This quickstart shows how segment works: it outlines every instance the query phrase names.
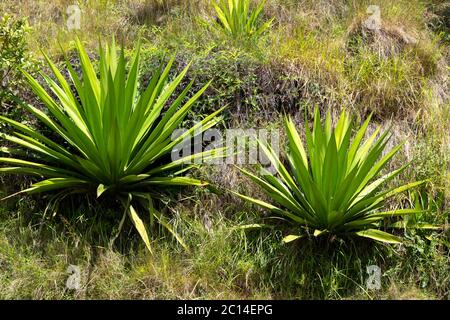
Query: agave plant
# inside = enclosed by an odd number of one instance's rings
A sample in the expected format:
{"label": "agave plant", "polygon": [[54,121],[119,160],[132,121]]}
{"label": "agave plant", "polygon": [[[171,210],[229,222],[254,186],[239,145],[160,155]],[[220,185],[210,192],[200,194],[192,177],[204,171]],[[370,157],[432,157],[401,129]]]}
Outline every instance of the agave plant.
{"label": "agave plant", "polygon": [[[185,156],[173,162],[170,156],[172,149],[184,139],[196,132],[202,132],[218,122],[220,110],[206,117],[177,138],[172,140],[172,134],[196,101],[205,90],[208,83],[188,100],[187,96],[193,83],[189,83],[176,98],[172,95],[188,72],[188,66],[170,81],[169,74],[174,58],[154,71],[149,84],[142,93],[138,92],[138,77],[140,45],[136,48],[134,56],[127,64],[122,47],[119,54],[114,41],[99,50],[98,73],[81,42],[77,38],[76,47],[80,60],[82,76],[78,75],[66,57],[66,64],[70,80],[70,84],[53,62],[44,54],[46,60],[55,78],[41,74],[52,93],[47,92],[38,81],[23,71],[32,89],[46,107],[45,112],[29,104],[21,104],[64,143],[59,144],[30,127],[0,115],[0,120],[17,130],[11,135],[1,133],[1,137],[18,147],[0,149],[4,153],[9,153],[10,157],[1,157],[0,162],[7,165],[0,168],[0,173],[26,174],[38,176],[42,180],[15,194],[58,191],[52,200],[55,204],[62,198],[74,193],[96,193],[97,197],[108,192],[122,202],[124,210],[119,230],[128,214],[150,252],[150,240],[145,226],[135,210],[137,202],[144,202],[150,213],[150,223],[157,221],[169,229],[179,241],[183,243],[153,203],[168,186],[204,186],[206,182],[184,176],[184,172],[193,166],[194,160],[202,158],[206,160],[217,155],[218,149]],[[28,159],[20,158],[25,148],[28,152]]]}
{"label": "agave plant", "polygon": [[232,37],[236,39],[239,38],[246,38],[257,37],[264,33],[271,25],[274,19],[272,19],[259,26],[257,22],[258,18],[261,13],[266,0],[261,1],[257,8],[252,11],[250,7],[250,0],[220,0],[218,1],[213,1],[212,4],[216,12],[218,20],[216,27]]}
{"label": "agave plant", "polygon": [[353,125],[349,115],[344,109],[334,129],[332,125],[330,113],[327,114],[325,123],[322,127],[318,109],[315,110],[313,132],[306,125],[306,149],[291,118],[286,118],[285,123],[289,148],[287,153],[288,169],[269,145],[259,141],[262,150],[276,169],[276,176],[264,170],[261,177],[243,169],[239,169],[264,190],[275,204],[272,204],[237,193],[239,197],[265,208],[297,225],[298,233],[286,236],[283,240],[289,242],[299,238],[311,231],[316,236],[327,234],[339,235],[350,234],[390,243],[400,242],[400,238],[378,229],[379,223],[386,217],[414,214],[421,210],[406,209],[383,211],[386,200],[399,193],[424,183],[422,181],[383,190],[384,185],[405,170],[408,164],[379,177],[380,172],[388,162],[401,148],[401,144],[383,155],[383,152],[392,134],[387,130],[379,135],[380,126],[362,144],[370,119],[370,115],[352,138]]}

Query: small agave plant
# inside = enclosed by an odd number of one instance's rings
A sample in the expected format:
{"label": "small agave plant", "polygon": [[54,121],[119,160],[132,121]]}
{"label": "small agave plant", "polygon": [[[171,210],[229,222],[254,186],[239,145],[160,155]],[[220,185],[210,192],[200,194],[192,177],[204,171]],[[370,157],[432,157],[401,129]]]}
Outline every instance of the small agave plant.
{"label": "small agave plant", "polygon": [[[148,86],[138,93],[139,45],[128,67],[122,47],[119,55],[114,41],[99,50],[99,67],[97,73],[81,42],[77,39],[76,46],[81,64],[82,77],[78,75],[66,58],[70,84],[51,60],[44,54],[46,60],[55,78],[41,74],[52,93],[47,92],[41,84],[26,72],[23,72],[34,92],[45,106],[45,111],[28,104],[21,104],[64,143],[59,144],[31,127],[0,115],[0,122],[7,124],[16,130],[13,134],[1,134],[1,138],[12,143],[15,147],[2,147],[0,151],[10,157],[0,157],[0,163],[7,165],[0,168],[0,173],[22,174],[38,176],[41,180],[16,194],[27,193],[56,192],[50,203],[56,204],[67,195],[78,193],[94,193],[99,197],[105,193],[113,194],[123,205],[124,211],[119,230],[128,214],[148,249],[152,252],[147,229],[134,208],[140,203],[149,210],[150,222],[158,222],[167,228],[184,245],[183,241],[173,230],[154,203],[169,186],[203,186],[208,183],[182,175],[193,166],[195,159],[207,160],[219,154],[219,149],[202,152],[172,161],[170,155],[173,148],[185,138],[214,126],[220,119],[219,110],[206,117],[177,138],[172,140],[172,134],[202,93],[206,90],[208,84],[188,99],[193,82],[189,83],[176,98],[172,96],[188,71],[188,66],[171,80],[169,74],[174,58],[154,71]],[[27,159],[20,158],[27,151]]]}
{"label": "small agave plant", "polygon": [[243,169],[239,169],[264,190],[267,195],[273,200],[273,204],[241,194],[235,193],[241,198],[269,210],[278,216],[284,218],[297,226],[298,232],[285,237],[284,242],[294,241],[310,232],[317,236],[326,234],[341,235],[355,235],[389,243],[398,243],[402,239],[389,233],[379,230],[380,222],[387,217],[415,214],[422,210],[406,209],[383,211],[387,199],[423,183],[425,181],[415,182],[389,189],[383,188],[387,182],[399,175],[409,165],[407,164],[393,171],[380,176],[380,172],[403,145],[398,145],[384,155],[383,152],[391,136],[388,130],[380,134],[380,127],[363,143],[364,137],[370,120],[370,116],[353,136],[352,122],[348,113],[344,109],[334,129],[329,112],[325,122],[322,128],[319,110],[316,108],[312,133],[306,125],[306,149],[291,118],[286,118],[285,123],[288,140],[287,158],[289,166],[285,166],[271,147],[260,141],[259,145],[277,171],[275,176],[265,170],[261,177]]}
{"label": "small agave plant", "polygon": [[250,0],[213,0],[212,3],[219,21],[215,25],[216,29],[221,31],[235,39],[253,38],[258,37],[271,27],[273,19],[267,21],[261,25],[258,25],[258,19],[264,7],[266,0],[261,1],[259,5],[254,9],[252,10],[250,6]]}

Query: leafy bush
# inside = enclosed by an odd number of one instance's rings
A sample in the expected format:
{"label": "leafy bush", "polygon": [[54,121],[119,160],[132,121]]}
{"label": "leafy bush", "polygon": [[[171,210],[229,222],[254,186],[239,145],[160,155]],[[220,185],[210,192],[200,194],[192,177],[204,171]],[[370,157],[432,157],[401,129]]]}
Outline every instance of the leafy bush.
{"label": "leafy bush", "polygon": [[217,28],[235,39],[240,39],[257,37],[264,33],[272,24],[273,19],[270,20],[259,26],[257,22],[259,15],[260,15],[266,0],[261,1],[257,8],[252,11],[250,7],[250,0],[220,0],[217,2],[212,2],[214,8],[217,15],[218,21],[216,24]]}
{"label": "leafy bush", "polygon": [[404,209],[388,211],[379,211],[388,199],[399,193],[424,183],[421,181],[386,190],[381,190],[382,186],[405,170],[408,164],[377,178],[378,175],[388,162],[400,149],[402,145],[398,145],[384,155],[382,155],[391,135],[388,129],[377,138],[381,128],[379,126],[362,145],[361,143],[370,121],[370,116],[352,138],[352,123],[347,112],[343,111],[335,128],[333,128],[330,113],[327,114],[324,127],[321,126],[319,112],[316,108],[312,133],[307,125],[306,130],[306,150],[292,120],[288,118],[285,122],[289,145],[287,156],[290,166],[290,171],[285,167],[278,156],[270,146],[260,141],[259,145],[277,171],[278,177],[264,170],[261,178],[243,169],[241,171],[259,185],[278,206],[256,199],[236,193],[240,197],[265,208],[297,225],[298,233],[285,237],[283,241],[288,242],[301,237],[311,228],[316,236],[327,234],[353,234],[384,242],[393,243],[399,242],[400,238],[378,229],[379,223],[386,217],[413,214],[421,211],[414,209]]}
{"label": "leafy bush", "polygon": [[207,92],[199,100],[197,109],[204,113],[208,113],[222,105],[229,105],[229,111],[246,112],[252,112],[260,107],[260,101],[257,101],[258,93],[257,72],[257,63],[256,58],[239,49],[233,50],[221,50],[217,52],[212,52],[205,57],[197,60],[192,67],[192,74],[196,76],[199,82],[207,82],[210,78],[214,80]]}
{"label": "leafy bush", "polygon": [[10,97],[18,94],[25,84],[25,80],[18,68],[35,70],[36,63],[28,52],[26,42],[26,36],[30,29],[26,18],[16,20],[6,14],[0,18],[0,103],[1,107],[0,112],[4,114],[8,113],[18,119],[18,115],[11,111],[11,107],[16,105]]}
{"label": "leafy bush", "polygon": [[[32,193],[58,191],[52,201],[58,202],[62,198],[75,193],[97,193],[98,197],[107,192],[120,200],[125,209],[121,226],[127,213],[150,251],[150,243],[144,223],[137,214],[133,202],[140,201],[149,210],[151,223],[157,221],[166,227],[183,244],[153,203],[168,186],[204,186],[206,182],[182,176],[183,172],[192,167],[192,160],[213,157],[215,150],[206,151],[171,161],[170,154],[174,147],[194,132],[202,132],[221,120],[215,116],[222,110],[214,112],[172,141],[172,134],[195,102],[208,86],[206,85],[188,100],[184,102],[193,82],[189,83],[177,98],[172,99],[172,95],[188,71],[188,66],[170,82],[168,78],[174,57],[165,67],[161,66],[155,70],[148,86],[141,94],[137,94],[140,47],[138,47],[130,65],[125,62],[124,49],[118,57],[114,41],[104,49],[100,48],[99,77],[95,73],[94,68],[81,42],[77,39],[76,46],[81,63],[82,77],[78,75],[66,58],[67,69],[76,92],[72,92],[71,87],[52,61],[45,55],[46,60],[59,84],[47,75],[42,75],[53,94],[47,93],[37,80],[24,71],[24,74],[33,90],[45,105],[50,115],[29,104],[23,104],[25,108],[57,135],[64,140],[64,144],[58,144],[31,128],[1,115],[0,121],[8,124],[17,130],[13,135],[3,134],[3,138],[20,147],[27,149],[32,156],[31,161],[12,157],[0,157],[0,162],[11,166],[0,168],[0,172],[36,175],[45,179],[18,193]],[[5,148],[1,150],[15,156],[22,153],[20,149]],[[164,107],[168,107],[164,115],[160,115]]]}

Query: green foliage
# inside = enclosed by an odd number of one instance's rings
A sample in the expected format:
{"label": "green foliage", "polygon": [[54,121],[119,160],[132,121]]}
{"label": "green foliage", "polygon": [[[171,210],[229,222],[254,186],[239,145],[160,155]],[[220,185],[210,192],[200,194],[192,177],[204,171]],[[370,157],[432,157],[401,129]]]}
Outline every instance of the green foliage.
{"label": "green foliage", "polygon": [[413,208],[417,210],[417,213],[406,216],[402,220],[395,222],[392,226],[401,228],[433,230],[442,230],[444,226],[440,225],[445,221],[441,220],[447,215],[442,213],[445,209],[445,201],[444,203],[445,196],[444,192],[438,191],[434,194],[424,188],[416,190],[410,191],[408,195],[407,207]]}
{"label": "green foliage", "polygon": [[250,112],[258,109],[260,105],[257,100],[258,96],[258,87],[256,69],[258,66],[256,58],[239,49],[232,49],[228,50],[221,50],[217,52],[212,52],[203,58],[197,59],[192,68],[194,75],[198,77],[198,82],[205,82],[209,79],[214,79],[207,93],[202,96],[197,103],[196,110],[200,110],[203,113],[208,113],[217,109],[218,106],[229,105],[231,110]]}
{"label": "green foliage", "polygon": [[450,43],[450,4],[446,1],[442,1],[434,1],[428,4],[427,3],[428,15],[428,22],[427,20],[428,27],[439,35],[443,42]]}
{"label": "green foliage", "polygon": [[29,30],[28,21],[24,18],[20,20],[15,20],[6,14],[0,20],[0,79],[3,87],[5,82],[7,82],[11,72],[14,72],[17,67],[22,66],[24,61],[27,57],[26,48],[26,41],[25,37]]}
{"label": "green foliage", "polygon": [[278,177],[264,170],[261,178],[243,169],[241,171],[259,185],[278,206],[236,193],[240,197],[258,205],[298,225],[298,233],[286,236],[284,241],[289,242],[305,235],[299,228],[313,229],[315,236],[326,234],[352,234],[388,243],[398,243],[401,239],[378,229],[379,223],[386,217],[399,216],[417,213],[422,210],[404,209],[388,211],[380,211],[387,199],[423,183],[415,182],[381,191],[382,186],[402,172],[408,164],[401,167],[380,177],[378,175],[388,162],[400,149],[402,145],[397,146],[383,155],[384,150],[391,136],[388,129],[379,135],[380,127],[378,127],[363,144],[362,141],[370,120],[370,116],[352,138],[352,123],[349,115],[344,109],[336,125],[333,129],[331,116],[328,112],[323,128],[320,122],[320,114],[316,108],[313,131],[306,127],[306,150],[292,120],[288,117],[285,122],[289,145],[287,156],[290,166],[290,171],[285,167],[276,153],[270,146],[260,141],[259,145],[277,171]]}
{"label": "green foliage", "polygon": [[[117,195],[128,203],[127,195],[110,188],[95,203],[83,195],[64,198],[59,204],[64,213],[42,223],[41,216],[47,216],[48,196],[21,196],[0,203],[0,298],[11,299],[372,299],[447,299],[450,291],[450,230],[448,226],[448,148],[446,76],[450,69],[445,63],[448,56],[448,4],[444,1],[378,1],[382,11],[383,25],[379,32],[353,33],[354,27],[370,16],[366,12],[369,1],[338,2],[285,0],[268,0],[255,22],[257,27],[273,16],[278,22],[259,38],[251,36],[252,41],[235,40],[223,26],[209,0],[133,0],[83,3],[83,43],[90,49],[97,44],[98,35],[116,32],[128,49],[138,33],[150,40],[141,49],[137,97],[144,93],[151,78],[168,52],[178,52],[167,79],[174,79],[191,60],[191,67],[172,95],[175,100],[192,78],[196,79],[190,92],[196,92],[212,79],[212,83],[193,105],[180,125],[184,127],[225,105],[229,105],[231,121],[223,121],[226,127],[265,125],[269,115],[273,121],[269,126],[278,126],[278,112],[294,112],[317,104],[322,109],[340,110],[341,105],[349,106],[364,115],[371,111],[380,123],[407,118],[398,134],[408,134],[409,146],[396,154],[388,168],[407,159],[414,159],[411,166],[389,182],[385,188],[417,180],[430,179],[416,191],[396,197],[387,204],[391,208],[424,210],[405,216],[405,220],[389,219],[384,226],[398,226],[404,237],[402,246],[386,246],[350,238],[347,242],[333,236],[285,244],[281,242],[304,234],[304,225],[280,222],[268,228],[242,230],[238,225],[261,225],[259,210],[248,210],[232,197],[210,193],[209,188],[196,188],[193,195],[158,207],[189,248],[188,253],[175,241],[168,241],[166,232],[151,235],[153,255],[149,256],[137,237],[131,219],[125,219],[114,247],[108,248],[111,232],[123,215],[117,201],[110,201]],[[41,46],[56,60],[60,42],[64,48],[71,48],[73,39],[65,25],[65,9],[60,2],[35,1],[30,7],[20,1],[0,0],[0,11],[28,17],[33,23],[33,36],[28,38],[27,47],[36,53]],[[202,179],[215,181],[236,191],[254,195],[254,187],[245,178],[220,167],[196,171]],[[1,93],[11,93],[37,107],[59,124],[58,120],[23,89],[24,75],[12,67]],[[35,178],[0,175],[0,198],[6,195],[11,185],[17,190],[26,189]],[[66,290],[67,263],[79,265],[82,271],[82,290]],[[8,97],[0,103],[0,114],[18,121],[29,115]],[[382,289],[373,291],[366,290],[367,265],[378,265],[382,270]],[[46,126],[32,122],[41,133],[74,154],[80,155],[79,151]],[[151,203],[155,209],[161,201],[150,202],[132,194],[133,209],[148,209]],[[41,163],[42,155],[27,150],[26,157],[13,156]],[[446,230],[421,230],[432,223],[445,226]],[[205,32],[205,12],[211,12],[209,32]],[[142,210],[141,219],[146,222],[156,217]],[[55,160],[55,167],[65,169],[66,165]],[[159,191],[148,189],[156,201]],[[250,0],[252,9],[262,1]],[[9,126],[0,130],[8,133],[15,127]],[[30,67],[19,65],[34,76]],[[0,56],[7,53],[0,45]],[[170,98],[164,110],[174,101]],[[91,194],[99,187],[93,184]],[[166,163],[162,157],[157,165]],[[143,59],[148,51],[148,61]]]}
{"label": "green foliage", "polygon": [[20,90],[25,84],[25,80],[18,68],[33,70],[36,64],[33,60],[27,49],[26,37],[30,29],[26,17],[19,20],[14,19],[5,13],[0,19],[0,107],[1,112],[10,114],[16,118],[19,116],[13,113],[10,107],[14,105],[11,95],[17,95]]}
{"label": "green foliage", "polygon": [[257,8],[253,10],[250,7],[250,0],[221,0],[217,1],[213,1],[212,4],[219,20],[216,24],[216,28],[235,39],[256,38],[263,34],[271,25],[274,19],[272,19],[259,26],[257,22],[258,18],[261,13],[266,0],[261,1]]}
{"label": "green foliage", "polygon": [[[172,141],[172,134],[201,94],[205,91],[209,83],[185,102],[192,85],[192,80],[175,99],[171,100],[174,92],[187,73],[189,65],[171,81],[168,77],[174,58],[165,66],[161,66],[154,71],[148,87],[141,94],[137,94],[140,47],[136,50],[130,65],[126,64],[123,48],[118,56],[115,43],[100,49],[99,78],[95,73],[94,68],[81,42],[77,40],[76,45],[81,64],[82,78],[75,72],[73,66],[66,60],[67,68],[76,92],[71,91],[71,87],[53,62],[45,55],[48,64],[58,82],[43,73],[42,76],[57,100],[40,85],[36,79],[24,72],[29,83],[35,93],[45,105],[50,115],[29,104],[22,105],[55,134],[64,140],[64,144],[60,145],[31,128],[4,116],[0,116],[0,121],[8,124],[17,130],[12,135],[2,134],[2,138],[21,148],[3,148],[2,152],[19,157],[25,148],[33,155],[30,161],[14,157],[1,157],[0,162],[9,166],[0,168],[0,172],[36,175],[45,179],[18,193],[32,193],[58,191],[53,201],[57,202],[68,195],[76,193],[96,193],[98,198],[104,193],[112,194],[126,207],[121,226],[127,213],[150,251],[150,244],[145,225],[136,212],[133,202],[142,202],[149,211],[151,223],[157,221],[172,232],[171,227],[153,203],[169,186],[204,186],[206,182],[182,176],[183,172],[192,167],[193,159],[207,159],[215,155],[216,149],[183,157],[175,161],[170,161],[170,153],[175,146],[195,132],[206,130],[221,120],[215,116],[222,110],[217,110]],[[162,109],[167,106],[167,111],[161,116]],[[173,232],[174,236],[182,243],[181,239]]]}

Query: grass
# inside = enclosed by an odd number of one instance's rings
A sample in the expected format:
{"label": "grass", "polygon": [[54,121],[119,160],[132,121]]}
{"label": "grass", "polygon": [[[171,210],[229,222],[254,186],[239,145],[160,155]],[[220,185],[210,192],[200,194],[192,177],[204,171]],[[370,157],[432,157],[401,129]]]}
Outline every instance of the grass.
{"label": "grass", "polygon": [[[180,299],[206,298],[211,299],[275,299],[284,298],[319,299],[446,298],[450,290],[448,257],[442,244],[411,235],[405,246],[397,247],[374,245],[369,241],[347,242],[336,240],[298,242],[294,247],[281,244],[282,232],[254,231],[245,233],[233,229],[239,221],[229,219],[218,213],[213,217],[211,230],[207,231],[202,220],[184,212],[190,218],[177,221],[182,225],[183,235],[193,251],[189,254],[184,252],[174,242],[162,237],[157,240],[155,255],[149,256],[141,244],[139,250],[128,244],[128,249],[109,248],[98,239],[92,244],[90,237],[97,238],[96,232],[82,229],[89,228],[89,219],[76,231],[70,229],[77,224],[57,222],[46,224],[39,232],[34,226],[24,223],[23,212],[30,208],[22,208],[21,214],[13,215],[3,211],[1,219],[0,260],[4,271],[0,279],[1,298],[66,299],[80,298],[91,299]],[[365,286],[367,265],[378,265],[382,270],[382,289],[378,291],[368,291]],[[77,291],[65,289],[65,282],[68,276],[66,269],[69,264],[77,264],[82,270],[82,287]],[[249,214],[242,211],[242,216]]]}
{"label": "grass", "polygon": [[[244,127],[281,128],[283,113],[289,113],[302,127],[305,112],[317,105],[322,111],[329,110],[335,115],[344,107],[351,110],[361,119],[374,111],[374,125],[393,125],[394,143],[406,139],[406,144],[387,171],[413,159],[411,167],[391,183],[396,185],[426,178],[431,180],[422,191],[434,197],[439,192],[445,193],[442,206],[425,217],[425,221],[448,225],[450,180],[448,151],[450,124],[448,90],[448,35],[441,23],[444,1],[357,1],[267,0],[262,20],[275,18],[272,28],[255,43],[235,43],[220,33],[208,30],[203,21],[215,12],[204,0],[194,6],[184,7],[175,0],[165,2],[162,7],[150,0],[79,2],[82,13],[82,31],[70,33],[65,26],[66,7],[73,2],[63,1],[1,1],[0,10],[18,16],[28,16],[33,30],[26,41],[34,58],[40,57],[41,46],[55,60],[60,59],[59,42],[66,51],[73,49],[73,39],[77,33],[88,49],[95,53],[99,37],[113,34],[130,49],[138,36],[142,37],[142,73],[145,79],[156,64],[170,52],[178,51],[174,67],[179,72],[192,60],[190,80],[195,77],[194,91],[213,78],[213,82],[186,120],[188,124],[228,104],[223,127],[239,128]],[[287,244],[280,243],[285,230],[235,230],[238,225],[258,222],[257,217],[265,212],[222,191],[225,187],[260,198],[260,192],[235,170],[225,167],[206,167],[197,172],[202,178],[213,180],[218,194],[206,189],[180,194],[167,211],[192,251],[188,254],[162,229],[153,236],[154,256],[149,256],[130,223],[124,224],[124,231],[111,248],[108,241],[123,212],[112,203],[90,199],[82,207],[77,199],[64,202],[62,211],[52,219],[43,221],[39,218],[47,205],[47,198],[23,196],[0,203],[0,298],[31,299],[217,298],[282,299],[448,299],[450,292],[450,231],[398,231],[406,240],[403,245],[384,245],[330,238]],[[380,5],[383,36],[374,37],[361,27],[368,4]],[[32,180],[1,176],[0,195],[9,194],[30,185]],[[365,284],[367,278],[366,267],[373,264],[382,269],[382,289],[368,291]],[[82,271],[81,291],[66,289],[69,264],[79,265]],[[408,206],[405,195],[392,202]]]}

